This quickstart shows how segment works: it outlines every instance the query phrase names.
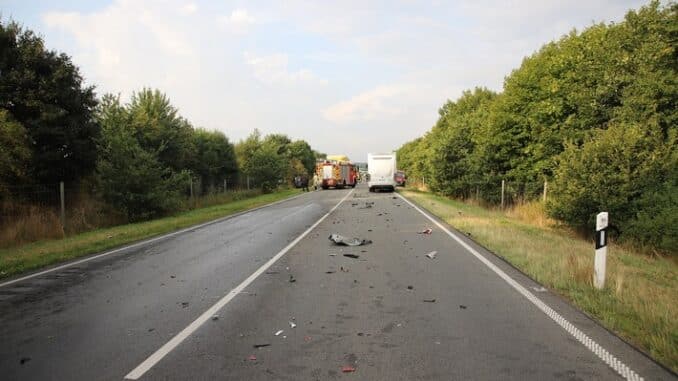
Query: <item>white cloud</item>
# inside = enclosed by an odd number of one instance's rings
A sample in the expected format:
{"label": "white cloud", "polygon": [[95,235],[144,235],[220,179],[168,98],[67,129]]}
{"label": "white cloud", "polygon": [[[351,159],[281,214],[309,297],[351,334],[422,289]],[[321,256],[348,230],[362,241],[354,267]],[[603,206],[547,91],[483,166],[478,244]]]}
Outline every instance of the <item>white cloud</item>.
{"label": "white cloud", "polygon": [[180,11],[185,14],[193,14],[197,11],[198,7],[197,4],[193,3],[187,3],[180,8]]}
{"label": "white cloud", "polygon": [[321,79],[308,69],[302,69],[295,71],[288,71],[289,59],[287,54],[276,54],[264,56],[255,56],[247,52],[243,55],[247,65],[252,68],[254,77],[261,82],[270,85],[288,85],[300,83],[308,83],[324,85],[328,83],[326,80]]}
{"label": "white cloud", "polygon": [[242,34],[248,32],[252,25],[256,24],[256,19],[245,9],[236,9],[231,12],[230,16],[222,16],[220,20],[222,24],[229,28],[233,32]]}
{"label": "white cloud", "polygon": [[342,101],[331,106],[323,111],[324,118],[334,123],[367,122],[377,120],[390,119],[403,113],[406,106],[403,101],[403,95],[407,92],[415,92],[416,88],[412,86],[402,85],[398,84],[394,85],[380,86],[368,91],[360,93],[348,100]]}

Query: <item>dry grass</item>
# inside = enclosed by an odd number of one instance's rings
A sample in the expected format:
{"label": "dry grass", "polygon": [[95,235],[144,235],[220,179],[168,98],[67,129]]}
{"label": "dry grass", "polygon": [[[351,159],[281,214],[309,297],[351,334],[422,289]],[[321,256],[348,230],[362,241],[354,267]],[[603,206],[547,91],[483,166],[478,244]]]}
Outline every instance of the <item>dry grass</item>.
{"label": "dry grass", "polygon": [[511,218],[519,220],[543,228],[551,227],[555,225],[556,221],[548,217],[545,212],[544,203],[537,201],[520,202],[512,206],[506,211],[506,215]]}
{"label": "dry grass", "polygon": [[631,248],[611,244],[608,254],[606,286],[601,292],[592,287],[593,265],[593,243],[578,237],[543,215],[543,207],[537,203],[527,203],[516,206],[506,211],[491,210],[426,193],[403,191],[405,195],[439,216],[460,231],[470,234],[475,240],[512,263],[534,279],[567,298],[580,308],[599,320],[602,324],[643,349],[656,359],[674,370],[678,370],[678,278],[678,265],[671,258],[644,256]]}
{"label": "dry grass", "polygon": [[14,208],[15,215],[10,215],[0,226],[0,247],[5,247],[17,244],[34,241],[41,239],[56,239],[64,237],[64,232],[58,216],[54,211],[48,208],[39,206],[22,206],[20,209]]}

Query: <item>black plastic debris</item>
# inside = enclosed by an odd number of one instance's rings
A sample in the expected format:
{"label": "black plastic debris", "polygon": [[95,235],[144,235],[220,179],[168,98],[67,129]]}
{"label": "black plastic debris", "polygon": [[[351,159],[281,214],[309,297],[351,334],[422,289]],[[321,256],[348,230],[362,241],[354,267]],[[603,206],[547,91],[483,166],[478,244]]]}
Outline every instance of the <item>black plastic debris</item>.
{"label": "black plastic debris", "polygon": [[359,258],[359,255],[350,253],[346,253],[348,254],[343,254],[343,256],[350,258],[356,259]]}
{"label": "black plastic debris", "polygon": [[258,348],[267,347],[271,345],[270,343],[263,343],[259,344],[254,344],[253,346],[254,348]]}
{"label": "black plastic debris", "polygon": [[31,358],[29,357],[22,357],[20,360],[20,364],[22,365],[31,360]]}
{"label": "black plastic debris", "polygon": [[182,308],[187,308],[189,306],[189,302],[182,302],[181,304]]}
{"label": "black plastic debris", "polygon": [[341,235],[337,234],[332,234],[327,238],[333,242],[338,245],[349,246],[358,246],[370,244],[373,242],[371,240],[345,237]]}
{"label": "black plastic debris", "polygon": [[296,280],[293,275],[290,274],[289,277],[289,282],[292,283],[296,282]]}
{"label": "black plastic debris", "polygon": [[431,303],[435,303],[436,301],[436,299],[424,299],[423,302]]}
{"label": "black plastic debris", "polygon": [[211,320],[213,321],[217,321],[219,319],[219,315],[215,315],[213,316],[212,316]]}
{"label": "black plastic debris", "polygon": [[329,270],[324,273],[328,274],[332,274],[336,272],[335,271]]}
{"label": "black plastic debris", "polygon": [[413,290],[414,287],[412,285],[408,285],[407,288],[409,290]]}
{"label": "black plastic debris", "polygon": [[462,309],[467,309],[467,306],[463,305],[459,305],[459,308]]}

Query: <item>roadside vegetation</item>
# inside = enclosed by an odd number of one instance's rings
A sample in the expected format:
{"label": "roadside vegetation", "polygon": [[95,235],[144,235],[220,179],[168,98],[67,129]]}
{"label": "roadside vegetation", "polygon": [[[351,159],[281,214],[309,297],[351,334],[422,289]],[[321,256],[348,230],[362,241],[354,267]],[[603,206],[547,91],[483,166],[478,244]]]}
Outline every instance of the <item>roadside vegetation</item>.
{"label": "roadside vegetation", "polygon": [[[66,54],[49,50],[40,36],[0,17],[0,147],[0,248],[9,248],[36,241],[70,237],[83,232],[170,216],[195,208],[202,203],[226,201],[254,191],[268,193],[291,184],[293,176],[311,173],[319,155],[305,140],[294,140],[280,133],[263,136],[256,130],[246,139],[234,145],[222,131],[199,128],[182,116],[166,94],[157,89],[143,88],[135,92],[125,102],[119,95],[109,94],[97,95],[93,85],[85,83],[78,68]],[[62,201],[65,206],[63,217],[61,211]]]}
{"label": "roadside vegetation", "polygon": [[558,40],[546,44],[506,77],[502,91],[498,93],[484,88],[469,89],[456,101],[449,100],[439,109],[439,119],[433,128],[423,136],[405,144],[398,151],[399,167],[407,172],[410,182],[424,183],[433,192],[462,199],[476,198],[489,205],[501,204],[502,180],[505,184],[505,200],[507,204],[541,198],[547,183],[547,214],[586,236],[592,233],[596,214],[602,211],[610,212],[610,233],[618,239],[644,247],[644,253],[675,255],[678,251],[678,44],[678,3],[672,2],[662,5],[656,0],[646,6],[629,12],[620,23],[596,24],[581,31],[574,30]]}
{"label": "roadside vegetation", "polygon": [[678,372],[678,278],[678,264],[675,258],[643,255],[629,247],[611,242],[608,253],[606,285],[603,290],[596,290],[592,285],[594,244],[592,240],[583,239],[570,229],[559,224],[545,215],[543,202],[533,202],[515,205],[506,210],[489,209],[470,201],[464,202],[454,200],[447,197],[408,189],[401,193],[444,220],[456,229],[503,258],[540,283],[571,301],[575,305],[599,321],[603,325],[650,354],[653,358]]}
{"label": "roadside vegetation", "polygon": [[272,193],[262,194],[261,191],[237,192],[222,196],[212,196],[199,201],[198,208],[171,216],[150,221],[121,225],[109,228],[98,229],[60,239],[44,240],[15,247],[0,249],[0,279],[19,274],[53,264],[113,248],[212,220],[257,207],[301,193],[295,189],[285,189]]}

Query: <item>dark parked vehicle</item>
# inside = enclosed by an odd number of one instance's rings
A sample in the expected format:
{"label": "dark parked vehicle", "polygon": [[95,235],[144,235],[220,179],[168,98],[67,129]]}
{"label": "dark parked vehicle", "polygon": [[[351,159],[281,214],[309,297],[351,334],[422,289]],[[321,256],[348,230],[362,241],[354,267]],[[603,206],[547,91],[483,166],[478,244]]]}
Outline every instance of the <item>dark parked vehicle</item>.
{"label": "dark parked vehicle", "polygon": [[397,186],[405,187],[406,183],[406,177],[405,173],[401,171],[397,171],[394,177],[396,185]]}

